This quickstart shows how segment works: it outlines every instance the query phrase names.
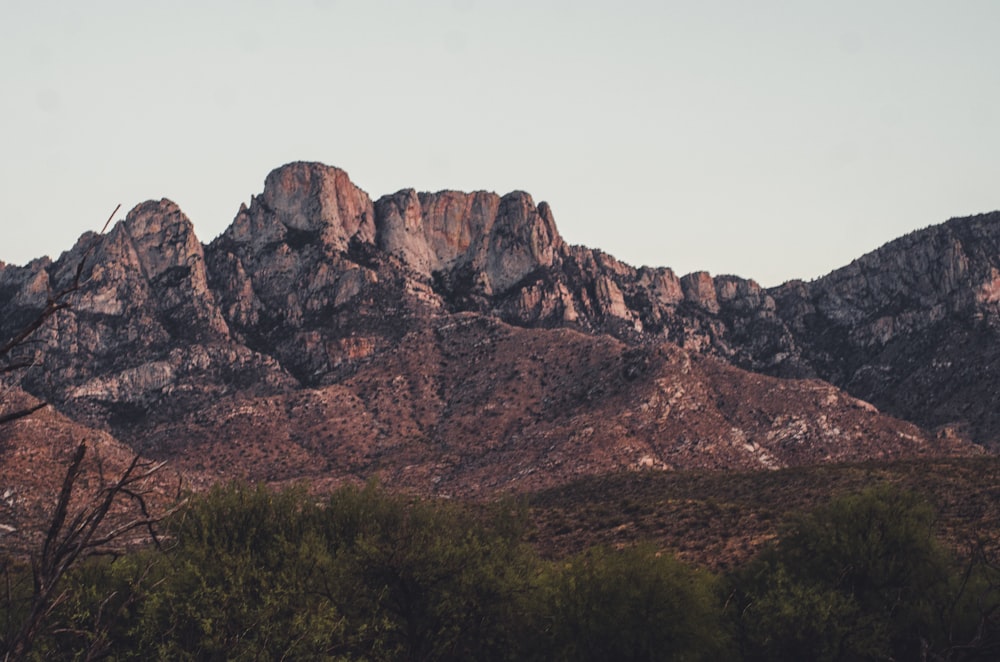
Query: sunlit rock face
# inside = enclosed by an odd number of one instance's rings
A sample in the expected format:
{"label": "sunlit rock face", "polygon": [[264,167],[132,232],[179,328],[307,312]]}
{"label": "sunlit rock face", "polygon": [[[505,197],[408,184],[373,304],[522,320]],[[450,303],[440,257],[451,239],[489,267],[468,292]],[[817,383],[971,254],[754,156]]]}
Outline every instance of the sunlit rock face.
{"label": "sunlit rock face", "polygon": [[[81,420],[104,429],[139,420],[148,412],[167,419],[171,414],[171,406],[158,407],[165,399],[192,403],[234,390],[239,383],[265,389],[290,381],[273,359],[235,342],[209,282],[204,246],[199,242],[189,219],[169,199],[139,204],[103,238],[85,234],[72,249],[27,280],[13,304],[36,291],[44,273],[47,294],[71,288],[75,280],[79,286],[64,298],[69,305],[40,330],[33,348],[39,369],[27,370],[23,385],[52,401]],[[10,334],[12,326],[5,323],[4,331]]]}
{"label": "sunlit rock face", "polygon": [[414,190],[406,190],[381,198],[376,204],[379,247],[391,254],[396,255],[419,274],[430,276],[437,272],[449,273],[461,270],[475,274],[480,284],[480,293],[490,295],[503,293],[535,270],[552,266],[559,260],[565,248],[548,205],[542,202],[537,208],[529,194],[522,192],[514,192],[502,197],[493,193],[479,192],[469,194],[450,191],[417,194]]}

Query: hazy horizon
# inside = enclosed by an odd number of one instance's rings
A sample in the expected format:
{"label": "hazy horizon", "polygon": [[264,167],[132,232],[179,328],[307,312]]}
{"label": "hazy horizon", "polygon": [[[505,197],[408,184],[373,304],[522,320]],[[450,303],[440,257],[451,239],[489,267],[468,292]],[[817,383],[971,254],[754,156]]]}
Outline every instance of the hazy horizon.
{"label": "hazy horizon", "polygon": [[401,189],[524,191],[551,204],[560,233],[568,242],[599,248],[630,264],[736,274],[768,285],[820,276],[901,235],[952,218],[1000,209],[994,154],[1000,146],[999,5],[979,0],[948,7],[935,2],[671,3],[512,2],[500,6],[467,0],[403,3],[336,0],[327,2],[99,3],[37,2],[11,6],[0,30],[2,159],[0,209],[8,233],[0,249],[0,261],[16,264],[69,249],[81,233],[99,228],[115,205],[122,202],[120,217],[141,200],[170,198],[190,217],[203,243],[220,234],[273,168],[298,159],[342,167],[374,199]]}

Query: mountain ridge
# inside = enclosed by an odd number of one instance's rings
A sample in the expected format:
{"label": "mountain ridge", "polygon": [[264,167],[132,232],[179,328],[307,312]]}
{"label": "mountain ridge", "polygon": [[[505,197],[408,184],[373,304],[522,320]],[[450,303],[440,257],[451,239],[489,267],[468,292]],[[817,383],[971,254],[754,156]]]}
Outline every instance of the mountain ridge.
{"label": "mountain ridge", "polygon": [[[85,266],[83,286],[27,351],[35,367],[20,375],[19,385],[78,423],[113,435],[140,452],[171,460],[194,476],[243,475],[265,480],[348,480],[377,474],[420,491],[451,494],[533,489],[599,471],[650,468],[765,468],[815,462],[979,452],[967,440],[995,448],[1000,435],[992,384],[999,383],[1000,213],[960,219],[903,237],[822,278],[765,289],[750,279],[697,272],[678,277],[669,267],[632,267],[597,249],[568,245],[558,232],[551,208],[525,193],[418,193],[408,188],[372,201],[340,168],[298,161],[276,169],[223,233],[204,245],[179,207],[168,200],[142,202],[109,231]],[[7,336],[43,305],[47,292],[70,279],[94,235],[88,234],[57,259],[0,267],[0,332]]]}

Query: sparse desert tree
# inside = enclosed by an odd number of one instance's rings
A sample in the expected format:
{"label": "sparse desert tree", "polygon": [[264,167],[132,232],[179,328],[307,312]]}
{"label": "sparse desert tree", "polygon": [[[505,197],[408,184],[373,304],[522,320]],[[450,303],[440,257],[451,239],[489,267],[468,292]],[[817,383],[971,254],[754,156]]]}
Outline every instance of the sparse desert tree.
{"label": "sparse desert tree", "polygon": [[[28,653],[48,618],[70,595],[61,585],[62,578],[83,560],[98,555],[116,555],[124,552],[128,542],[135,540],[137,531],[143,534],[143,538],[154,543],[159,541],[156,526],[163,516],[154,513],[150,506],[151,480],[165,464],[144,461],[137,454],[123,472],[114,478],[108,479],[101,475],[99,489],[87,494],[79,494],[78,484],[87,447],[82,442],[77,448],[64,477],[60,492],[41,547],[29,553],[31,592],[17,592],[8,571],[5,592],[0,601],[6,602],[7,611],[19,614],[20,618],[8,623],[9,631],[1,634],[0,649],[7,659],[21,659]],[[12,559],[4,559],[4,571],[12,570]]]}

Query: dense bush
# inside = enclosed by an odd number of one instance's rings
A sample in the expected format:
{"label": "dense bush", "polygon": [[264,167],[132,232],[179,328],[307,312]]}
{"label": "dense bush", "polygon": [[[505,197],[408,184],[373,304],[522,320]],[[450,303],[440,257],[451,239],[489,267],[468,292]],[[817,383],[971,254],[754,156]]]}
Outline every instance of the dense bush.
{"label": "dense bush", "polygon": [[347,488],[334,493],[321,511],[320,523],[332,560],[324,578],[324,593],[345,617],[346,632],[338,649],[356,658],[383,660],[492,660],[515,659],[526,607],[524,600],[537,570],[538,560],[522,542],[524,518],[504,511],[485,519],[449,502],[408,501],[369,486],[362,490]]}
{"label": "dense bush", "polygon": [[[168,523],[163,548],[85,563],[68,576],[45,632],[31,652],[36,659],[115,659],[239,660],[304,659],[361,660],[660,660],[738,659],[759,660],[997,659],[998,576],[986,557],[958,560],[935,541],[933,509],[912,494],[884,486],[844,497],[790,519],[773,545],[749,563],[721,579],[648,545],[593,548],[571,557],[546,562],[526,545],[528,517],[518,504],[499,504],[490,509],[393,495],[377,487],[344,488],[319,501],[301,487],[278,491],[234,482],[197,497]],[[0,624],[14,622],[29,571],[10,565],[5,573],[12,588],[0,602]]]}
{"label": "dense bush", "polygon": [[288,659],[322,656],[340,636],[343,619],[318,588],[331,561],[325,545],[314,524],[319,512],[302,489],[274,492],[266,488],[235,484],[215,489],[197,500],[168,527],[174,545],[156,567],[156,586],[142,602],[135,632],[135,647],[147,659]]}
{"label": "dense bush", "polygon": [[725,641],[720,619],[720,605],[712,576],[689,567],[647,545],[619,550],[599,547],[550,567],[538,598],[545,621],[545,638],[536,649],[541,659],[570,661],[603,660],[630,661],[724,659]]}
{"label": "dense bush", "polygon": [[843,497],[791,519],[777,542],[733,578],[735,600],[731,604],[738,639],[745,660],[805,659],[816,660],[939,659],[974,659],[988,647],[987,618],[999,603],[992,570],[987,565],[963,564],[939,545],[934,534],[935,515],[931,507],[914,494],[886,485]]}

